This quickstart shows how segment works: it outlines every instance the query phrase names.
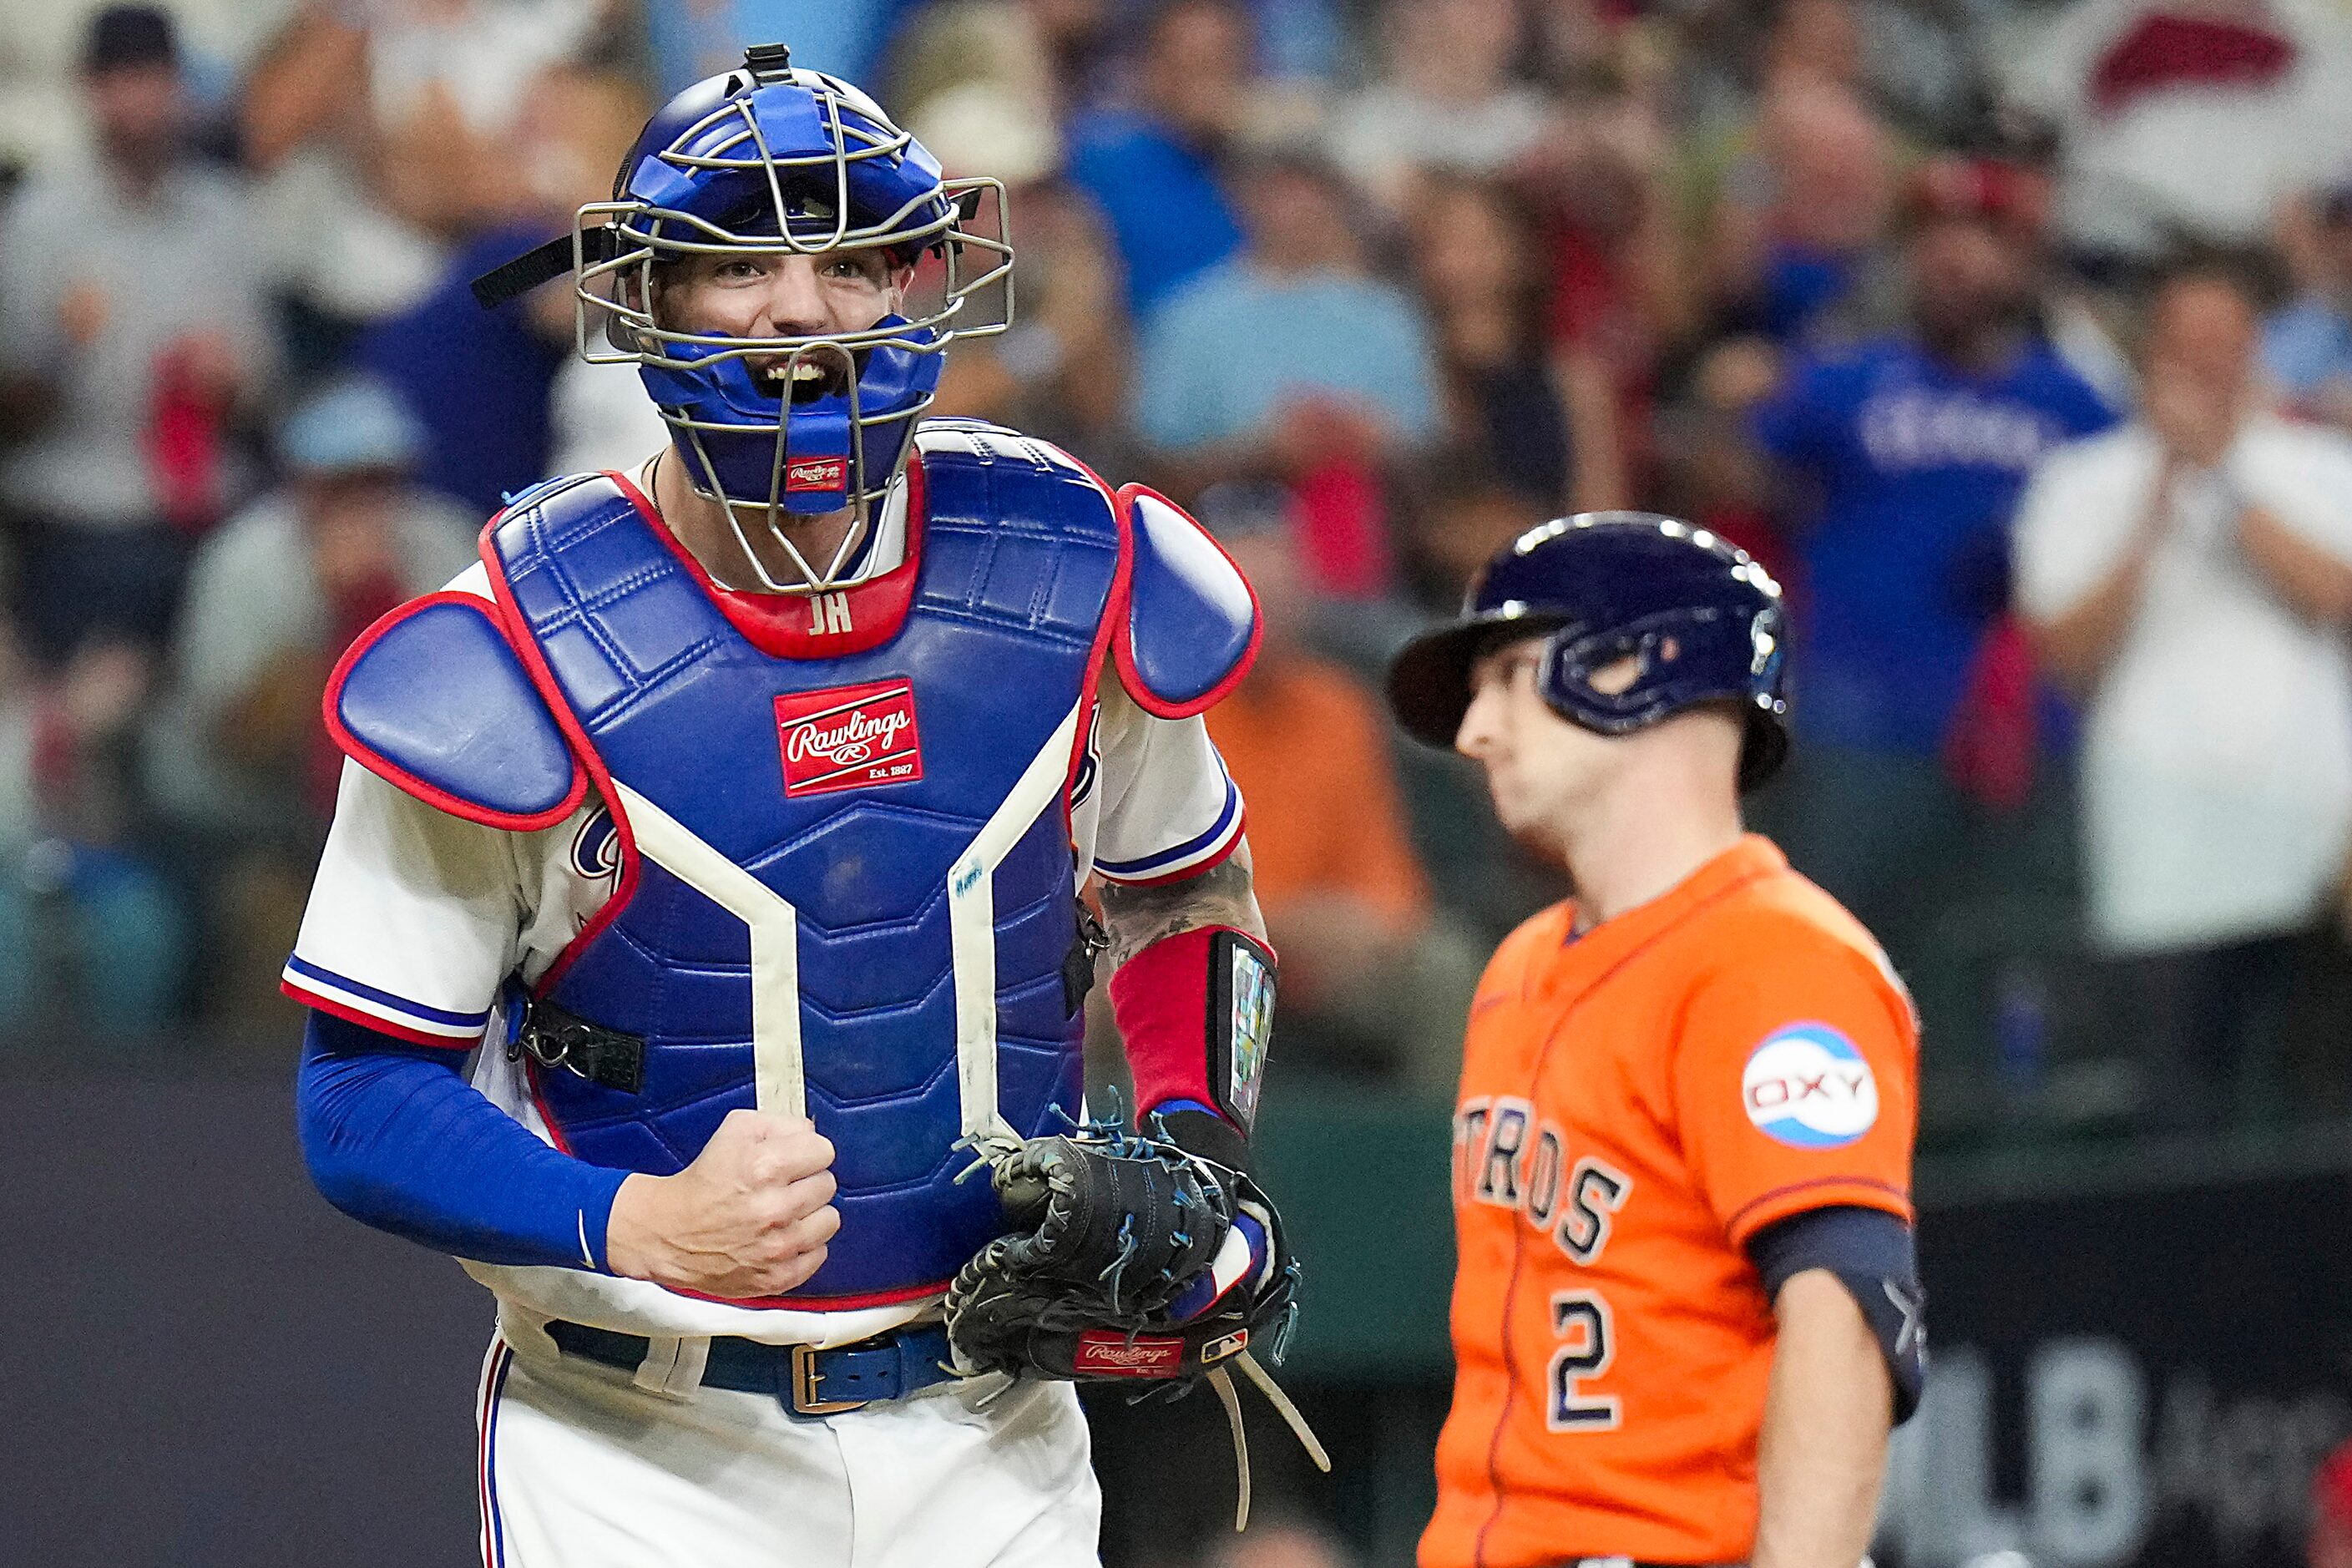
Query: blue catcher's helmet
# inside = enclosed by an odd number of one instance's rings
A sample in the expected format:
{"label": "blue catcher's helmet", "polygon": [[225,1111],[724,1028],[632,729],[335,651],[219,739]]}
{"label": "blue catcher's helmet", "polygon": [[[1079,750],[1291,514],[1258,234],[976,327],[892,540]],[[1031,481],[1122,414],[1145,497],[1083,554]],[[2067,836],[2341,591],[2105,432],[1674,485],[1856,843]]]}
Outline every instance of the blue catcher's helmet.
{"label": "blue catcher's helmet", "polygon": [[[573,268],[579,349],[590,362],[636,363],[697,489],[725,501],[740,535],[744,512],[763,518],[808,580],[764,584],[779,592],[835,586],[911,448],[913,425],[933,398],[945,347],[954,339],[1003,331],[1011,315],[1010,250],[1001,183],[987,178],[944,180],[938,161],[858,89],[827,74],[793,68],[782,44],[750,48],[743,67],[690,86],[652,116],[618,171],[613,199],[580,207],[570,236],[476,282],[486,304]],[[937,254],[942,276],[933,285],[919,279],[928,301],[857,331],[753,340],[695,332],[665,320],[659,297],[668,267],[698,255],[815,256],[844,250],[879,250],[901,267]],[[787,515],[821,516],[848,509],[856,524],[823,569],[801,557],[780,526]],[[967,311],[975,293],[1001,283],[1003,308],[986,320]],[[995,197],[994,235],[973,227],[983,200]]]}
{"label": "blue catcher's helmet", "polygon": [[[1780,588],[1748,554],[1703,529],[1654,513],[1612,510],[1554,520],[1528,531],[1489,562],[1457,619],[1407,644],[1391,664],[1387,686],[1391,705],[1406,731],[1432,745],[1451,745],[1470,703],[1470,673],[1477,658],[1501,643],[1538,635],[1546,638],[1537,679],[1545,701],[1563,718],[1602,735],[1624,735],[1702,702],[1736,704],[1745,722],[1738,780],[1742,790],[1761,784],[1779,768],[1787,752],[1783,623]],[[1622,692],[1606,693],[1591,685],[1592,674],[1630,656],[1641,659],[1637,677]]]}

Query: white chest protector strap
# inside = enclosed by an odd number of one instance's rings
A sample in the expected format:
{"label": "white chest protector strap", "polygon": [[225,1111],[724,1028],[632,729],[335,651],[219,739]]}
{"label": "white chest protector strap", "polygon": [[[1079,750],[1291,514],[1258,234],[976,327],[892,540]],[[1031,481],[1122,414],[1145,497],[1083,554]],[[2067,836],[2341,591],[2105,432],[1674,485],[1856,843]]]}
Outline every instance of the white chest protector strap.
{"label": "white chest protector strap", "polygon": [[629,785],[615,780],[621,807],[634,834],[638,852],[745,922],[750,933],[752,1033],[756,1107],[762,1111],[801,1118],[808,1116],[801,1023],[796,909]]}
{"label": "white chest protector strap", "polygon": [[[639,853],[745,922],[750,933],[752,1037],[757,1106],[761,1111],[805,1119],[808,1114],[798,967],[797,912],[793,905],[697,836],[641,793],[616,780],[617,807],[627,821]],[[998,1111],[993,871],[1059,795],[1081,717],[1074,705],[950,870],[948,885],[961,1131],[976,1138],[1018,1137]]]}
{"label": "white chest protector strap", "polygon": [[949,897],[962,1131],[969,1137],[1020,1137],[998,1113],[995,921],[992,872],[1058,795],[1066,778],[1083,702],[1064,718],[949,875]]}

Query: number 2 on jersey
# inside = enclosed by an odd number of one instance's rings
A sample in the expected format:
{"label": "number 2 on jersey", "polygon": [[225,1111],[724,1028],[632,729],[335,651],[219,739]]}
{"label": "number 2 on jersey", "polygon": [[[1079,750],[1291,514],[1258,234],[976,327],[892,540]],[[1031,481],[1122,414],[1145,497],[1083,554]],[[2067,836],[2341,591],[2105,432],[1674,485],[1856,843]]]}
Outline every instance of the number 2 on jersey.
{"label": "number 2 on jersey", "polygon": [[1579,1380],[1599,1376],[1610,1367],[1615,1353],[1610,1309],[1599,1293],[1586,1289],[1558,1291],[1549,1299],[1552,1331],[1563,1341],[1549,1361],[1547,1426],[1553,1432],[1604,1431],[1616,1429],[1622,1419],[1621,1401],[1614,1395],[1589,1395],[1579,1391]]}

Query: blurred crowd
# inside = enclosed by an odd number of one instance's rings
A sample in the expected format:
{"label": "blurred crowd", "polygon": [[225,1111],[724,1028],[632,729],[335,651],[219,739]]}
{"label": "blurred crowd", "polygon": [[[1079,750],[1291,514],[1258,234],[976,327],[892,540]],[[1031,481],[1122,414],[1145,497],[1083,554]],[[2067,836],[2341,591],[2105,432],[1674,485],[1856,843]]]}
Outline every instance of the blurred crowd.
{"label": "blurred crowd", "polygon": [[1493,939],[1563,889],[1493,829],[1475,775],[1399,741],[1376,695],[1381,660],[1524,527],[1567,510],[1639,506],[1683,515],[1751,550],[1785,583],[1791,606],[1797,760],[1752,815],[1883,936],[1926,1015],[1929,1129],[2259,1124],[2352,1105],[2352,965],[2344,939],[2352,785],[2352,8],[2322,0],[183,0],[167,6],[66,2],[0,21],[0,1031],[283,1030],[274,987],[331,804],[336,760],[315,716],[335,656],[374,616],[455,574],[500,499],[552,472],[634,463],[664,438],[630,369],[581,363],[562,285],[484,313],[465,284],[602,198],[638,123],[663,96],[770,37],[871,89],[949,168],[1007,184],[1020,297],[1013,331],[951,356],[940,409],[1013,423],[1191,505],[1251,572],[1269,616],[1262,662],[1210,725],[1248,800],[1261,897],[1284,962],[1286,1061],[1419,1092],[1449,1085],[1462,1004]]}

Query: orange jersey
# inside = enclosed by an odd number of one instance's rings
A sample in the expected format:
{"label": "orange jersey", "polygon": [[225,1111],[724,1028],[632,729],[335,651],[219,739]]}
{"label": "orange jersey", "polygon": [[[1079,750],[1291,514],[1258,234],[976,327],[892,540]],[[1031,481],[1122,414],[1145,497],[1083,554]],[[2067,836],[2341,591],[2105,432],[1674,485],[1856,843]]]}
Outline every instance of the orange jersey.
{"label": "orange jersey", "polygon": [[1749,1556],[1757,1517],[1756,1455],[1776,1333],[1772,1310],[1743,1246],[1763,1226],[1817,1206],[1862,1205],[1910,1219],[1917,1039],[1909,1001],[1865,930],[1762,838],[1749,836],[1662,897],[1572,938],[1572,905],[1543,910],[1508,937],[1486,969],[1470,1015],[1454,1130],[1454,1184],[1459,1259],[1452,1312],[1456,1391],[1437,1451],[1439,1503],[1419,1549],[1423,1568],[1528,1568],[1589,1555],[1680,1563],[1735,1563]]}

